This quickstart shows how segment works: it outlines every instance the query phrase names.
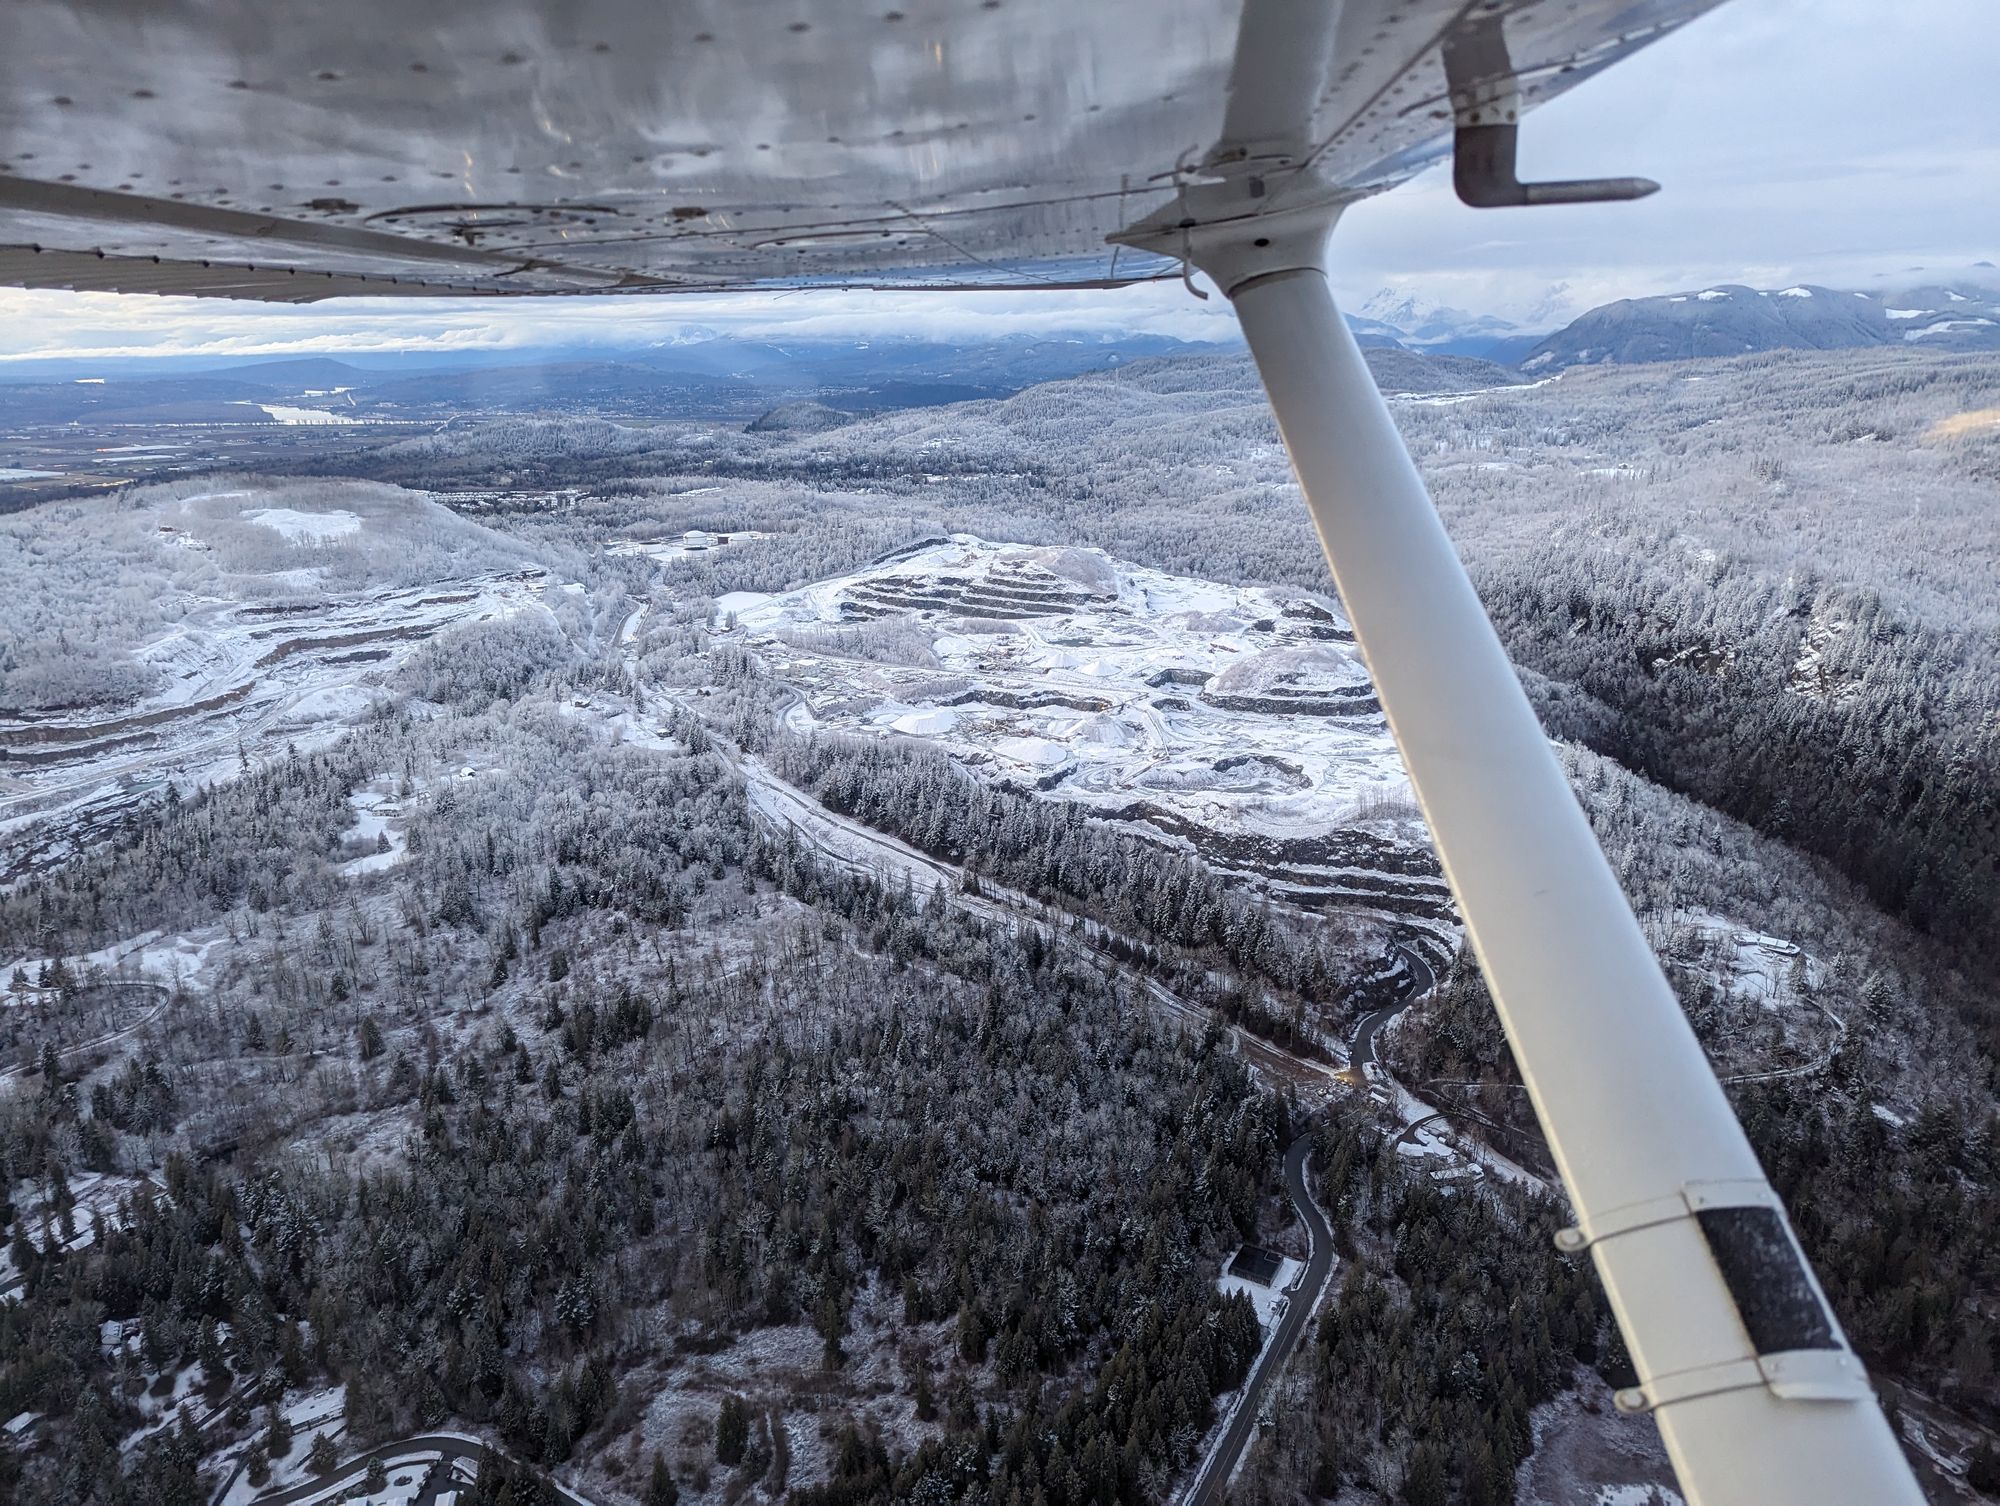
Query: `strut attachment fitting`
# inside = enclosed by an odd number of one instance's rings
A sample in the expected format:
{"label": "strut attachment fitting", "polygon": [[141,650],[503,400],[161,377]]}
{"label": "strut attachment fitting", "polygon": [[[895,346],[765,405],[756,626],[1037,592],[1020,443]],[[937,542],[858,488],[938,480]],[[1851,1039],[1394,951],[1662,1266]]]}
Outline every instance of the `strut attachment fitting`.
{"label": "strut attachment fitting", "polygon": [[1636,176],[1524,183],[1518,179],[1516,164],[1520,110],[1517,78],[1507,49],[1501,15],[1491,14],[1476,19],[1449,37],[1442,53],[1455,116],[1454,187],[1462,202],[1476,208],[1633,200],[1657,192],[1659,183]]}

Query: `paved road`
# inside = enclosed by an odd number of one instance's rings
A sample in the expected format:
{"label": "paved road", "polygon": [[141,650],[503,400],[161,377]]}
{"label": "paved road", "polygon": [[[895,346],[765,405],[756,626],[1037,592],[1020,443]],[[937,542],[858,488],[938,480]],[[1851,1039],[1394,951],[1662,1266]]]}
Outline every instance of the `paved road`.
{"label": "paved road", "polygon": [[1304,1133],[1289,1147],[1284,1160],[1284,1181],[1309,1235],[1309,1254],[1303,1276],[1290,1297],[1276,1331],[1253,1370],[1238,1407],[1183,1499],[1185,1506],[1216,1506],[1227,1499],[1228,1484],[1255,1433],[1265,1394],[1295,1350],[1327,1285],[1335,1258],[1332,1233],[1307,1184],[1305,1161],[1313,1140]]}
{"label": "paved road", "polygon": [[[1287,1188],[1309,1233],[1309,1256],[1302,1279],[1291,1295],[1277,1331],[1249,1379],[1239,1406],[1182,1500],[1184,1506],[1217,1506],[1227,1499],[1227,1487],[1256,1431],[1266,1394],[1295,1350],[1325,1290],[1332,1269],[1334,1252],[1331,1231],[1308,1188],[1304,1162],[1312,1140],[1302,1134],[1287,1151],[1283,1168]],[[1349,1071],[1360,1081],[1375,1061],[1375,1037],[1384,1024],[1436,987],[1435,971],[1415,950],[1397,943],[1395,950],[1405,963],[1404,980],[1396,1001],[1361,1018],[1350,1053]]]}
{"label": "paved road", "polygon": [[1418,952],[1398,942],[1393,948],[1406,964],[1405,982],[1399,997],[1392,1003],[1362,1016],[1358,1023],[1350,1054],[1349,1070],[1358,1081],[1365,1081],[1367,1067],[1376,1063],[1375,1039],[1381,1028],[1417,1000],[1428,995],[1436,986],[1435,972]]}

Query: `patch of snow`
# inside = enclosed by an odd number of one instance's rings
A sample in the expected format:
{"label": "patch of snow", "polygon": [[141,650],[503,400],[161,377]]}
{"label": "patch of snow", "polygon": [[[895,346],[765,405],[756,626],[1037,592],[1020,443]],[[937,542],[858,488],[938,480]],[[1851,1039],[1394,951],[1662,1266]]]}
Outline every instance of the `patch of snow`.
{"label": "patch of snow", "polygon": [[1069,757],[1068,751],[1060,744],[1043,738],[1022,736],[1002,739],[995,746],[995,751],[1001,756],[1020,763],[1043,767],[1050,767],[1064,763]]}
{"label": "patch of snow", "polygon": [[1729,298],[1731,295],[1725,291],[1717,289],[1710,289],[1695,295],[1699,301],[1711,301]]}
{"label": "patch of snow", "polygon": [[910,712],[897,717],[888,724],[893,730],[907,735],[928,737],[949,733],[957,724],[957,714],[946,707]]}
{"label": "patch of snow", "polygon": [[332,425],[355,425],[361,422],[359,418],[349,415],[336,414],[328,410],[304,408],[278,404],[246,402],[241,405],[258,407],[272,419],[283,425],[325,426]]}
{"label": "patch of snow", "polygon": [[267,507],[247,510],[240,514],[241,520],[272,529],[295,543],[320,543],[359,532],[362,520],[354,513],[341,509],[309,513],[286,507]]}
{"label": "patch of snow", "polygon": [[1802,286],[1794,286],[1780,291],[1777,296],[1799,298],[1809,298],[1813,296],[1810,290]]}
{"label": "patch of snow", "polygon": [[1892,320],[1904,320],[1926,316],[1934,311],[1919,309],[1904,309],[1890,308],[1885,310],[1886,317]]}
{"label": "patch of snow", "polygon": [[1216,1280],[1217,1290],[1223,1295],[1240,1294],[1247,1298],[1255,1308],[1259,1325],[1268,1329],[1281,1318],[1289,1300],[1288,1294],[1295,1288],[1304,1270],[1303,1262],[1290,1257],[1282,1257],[1280,1266],[1269,1285],[1260,1284],[1228,1273],[1227,1268]]}
{"label": "patch of snow", "polygon": [[723,594],[715,599],[714,608],[718,616],[733,614],[741,621],[747,613],[752,612],[768,603],[773,599],[769,593],[749,591],[736,591]]}
{"label": "patch of snow", "polygon": [[1990,327],[1994,324],[1993,320],[1981,318],[1943,320],[1923,328],[1907,331],[1904,335],[1905,341],[1916,341],[1933,335],[1960,330]]}
{"label": "patch of snow", "polygon": [[401,803],[382,788],[388,781],[384,779],[354,791],[348,798],[348,804],[355,813],[355,824],[343,837],[363,848],[362,854],[342,864],[341,873],[354,876],[384,871],[402,863],[408,856]]}

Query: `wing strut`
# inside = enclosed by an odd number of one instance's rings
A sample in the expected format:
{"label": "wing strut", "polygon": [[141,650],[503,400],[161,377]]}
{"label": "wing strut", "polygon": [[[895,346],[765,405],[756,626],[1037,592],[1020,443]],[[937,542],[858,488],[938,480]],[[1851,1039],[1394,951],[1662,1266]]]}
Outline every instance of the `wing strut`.
{"label": "wing strut", "polygon": [[1621,1409],[1653,1413],[1691,1506],[1918,1506],[1923,1497],[1773,1193],[1570,788],[1328,288],[1323,253],[1338,206],[1324,203],[1286,210],[1237,200],[1233,214],[1205,215],[1229,194],[1224,185],[1208,200],[1189,194],[1177,222],[1133,229],[1135,241],[1167,235],[1230,296],[1270,398],[1316,528],[1578,1220],[1557,1243],[1593,1256],[1640,1379],[1617,1397]]}

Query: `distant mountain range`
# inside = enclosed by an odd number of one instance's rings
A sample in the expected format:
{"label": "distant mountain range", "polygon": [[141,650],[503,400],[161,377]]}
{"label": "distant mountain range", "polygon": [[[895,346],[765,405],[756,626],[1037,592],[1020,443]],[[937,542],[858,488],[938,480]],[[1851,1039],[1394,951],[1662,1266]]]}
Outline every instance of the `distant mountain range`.
{"label": "distant mountain range", "polygon": [[1529,352],[1550,326],[1545,323],[1529,330],[1498,316],[1471,314],[1402,289],[1383,289],[1365,302],[1349,321],[1364,345],[1389,341],[1403,348],[1425,354],[1470,357],[1511,365]]}
{"label": "distant mountain range", "polygon": [[[968,342],[903,338],[754,340],[693,326],[666,340],[629,348],[545,347],[455,357],[429,352],[205,361],[184,356],[0,363],[0,410],[10,428],[100,423],[149,425],[290,422],[437,422],[462,414],[508,412],[591,414],[615,418],[694,417],[745,421],[805,400],[850,414],[1006,396],[1032,385],[1157,356],[1240,353],[1241,342],[1191,342],[1144,334],[1017,335]],[[1841,290],[1806,284],[1763,290],[1733,284],[1604,304],[1551,332],[1438,304],[1406,289],[1384,289],[1347,317],[1386,390],[1412,391],[1481,386],[1586,365],[1722,357],[1786,348],[1906,347],[1948,351],[2000,350],[2000,273],[1983,263],[1958,277],[1893,292]],[[1564,289],[1556,287],[1543,308],[1559,304]]]}
{"label": "distant mountain range", "polygon": [[0,369],[0,398],[9,424],[264,422],[267,404],[330,412],[342,421],[430,421],[462,412],[522,411],[598,413],[623,417],[751,417],[776,405],[808,398],[843,410],[863,412],[1011,395],[1027,386],[1162,355],[1199,355],[1241,348],[1148,335],[1017,336],[967,343],[904,339],[759,341],[703,333],[709,337],[625,350],[565,349],[519,352],[517,361],[448,365],[387,359],[310,357],[189,366],[185,361],[45,362]]}
{"label": "distant mountain range", "polygon": [[1916,287],[1892,294],[1838,290],[1803,284],[1762,291],[1739,285],[1721,285],[1697,291],[1615,302],[1591,310],[1536,344],[1519,363],[1532,376],[1583,364],[1624,364],[1736,355],[1778,349],[1831,349],[1907,345],[1944,351],[2000,350],[2000,290],[1970,282]]}

